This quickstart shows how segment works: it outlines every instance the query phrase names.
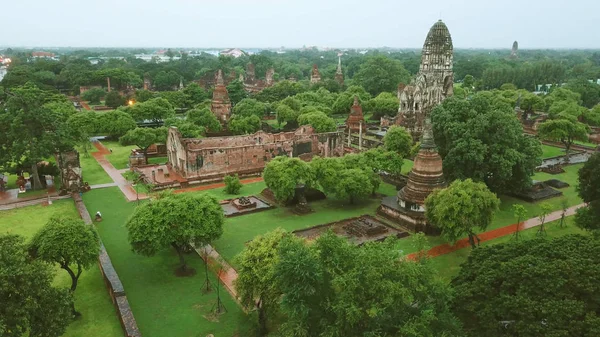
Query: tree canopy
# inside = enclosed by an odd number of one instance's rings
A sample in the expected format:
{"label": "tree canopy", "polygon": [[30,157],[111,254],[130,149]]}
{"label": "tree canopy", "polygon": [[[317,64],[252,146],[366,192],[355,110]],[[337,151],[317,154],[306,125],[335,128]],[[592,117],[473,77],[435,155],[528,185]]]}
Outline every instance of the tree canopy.
{"label": "tree canopy", "polygon": [[383,139],[384,147],[389,151],[393,151],[398,153],[401,157],[405,158],[409,156],[413,145],[413,141],[412,137],[405,128],[397,126],[391,126],[387,131]]}
{"label": "tree canopy", "polygon": [[51,267],[40,260],[31,258],[28,253],[22,237],[15,235],[0,235],[0,297],[2,301],[0,308],[0,336],[21,336],[27,334],[33,337],[57,337],[63,335],[72,318],[71,308],[73,301],[71,294],[67,289],[59,289],[52,286],[54,276]]}
{"label": "tree canopy", "polygon": [[286,156],[280,156],[268,162],[263,172],[263,177],[266,185],[273,193],[275,197],[279,202],[284,203],[292,199],[295,195],[295,189],[298,184],[303,184],[309,187],[314,183],[314,174],[309,164],[297,158],[290,158]]}
{"label": "tree canopy", "polygon": [[473,249],[480,243],[475,231],[477,227],[481,232],[486,230],[492,221],[494,213],[499,209],[500,201],[494,193],[490,192],[486,185],[480,182],[474,182],[470,179],[462,181],[458,180],[454,181],[449,187],[440,190],[436,190],[428,196],[425,202],[426,216],[429,223],[441,230],[442,235],[451,242],[455,242],[466,234]]}
{"label": "tree canopy", "polygon": [[450,180],[471,178],[476,181],[483,181],[492,191],[500,193],[511,191],[517,191],[531,186],[531,177],[534,173],[536,168],[541,162],[541,145],[539,141],[524,134],[520,123],[509,105],[501,101],[496,101],[486,93],[479,93],[469,100],[452,97],[447,99],[433,110],[431,116],[435,141],[443,161],[443,167],[446,178]]}
{"label": "tree canopy", "polygon": [[148,162],[147,153],[150,146],[154,144],[159,144],[166,143],[168,129],[164,127],[156,128],[141,128],[139,127],[132,130],[127,131],[127,133],[119,138],[119,142],[123,145],[135,145],[139,147],[143,151],[144,157],[146,163]]}
{"label": "tree canopy", "polygon": [[223,212],[217,200],[213,197],[206,194],[195,195],[187,194],[169,194],[138,206],[126,224],[128,232],[128,239],[134,252],[147,256],[153,256],[156,252],[169,246],[173,247],[179,255],[180,265],[180,270],[186,272],[187,266],[183,254],[184,245],[192,244],[199,246],[206,245],[221,236],[224,219]]}
{"label": "tree canopy", "polygon": [[36,233],[31,242],[29,247],[29,251],[34,257],[50,263],[56,263],[70,275],[71,279],[71,292],[75,291],[77,287],[79,278],[84,269],[94,265],[98,258],[100,247],[100,239],[94,228],[85,224],[81,219],[63,217],[53,217]]}
{"label": "tree canopy", "polygon": [[510,336],[532,337],[537,336],[596,336],[600,330],[600,321],[597,310],[599,303],[596,294],[600,291],[597,276],[600,271],[600,241],[589,237],[578,235],[568,235],[549,240],[541,238],[490,246],[473,250],[468,260],[464,262],[457,277],[452,282],[455,292],[453,310],[462,322],[469,336],[487,336],[491,337]]}
{"label": "tree canopy", "polygon": [[353,83],[360,85],[365,88],[366,91],[375,96],[383,92],[396,92],[399,83],[408,83],[410,79],[410,73],[403,67],[402,62],[387,57],[383,55],[376,55],[374,56],[369,56],[366,60],[360,67],[359,71],[353,76]]}

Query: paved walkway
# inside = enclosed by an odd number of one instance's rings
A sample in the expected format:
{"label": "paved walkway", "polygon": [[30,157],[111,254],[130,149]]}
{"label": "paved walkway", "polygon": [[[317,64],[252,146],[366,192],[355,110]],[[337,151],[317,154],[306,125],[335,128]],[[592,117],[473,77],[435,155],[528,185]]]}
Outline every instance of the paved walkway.
{"label": "paved walkway", "polygon": [[[136,201],[136,193],[129,183],[122,175],[123,170],[119,170],[115,168],[105,156],[111,152],[99,141],[96,141],[92,143],[98,151],[92,153],[93,156],[111,178],[116,186],[118,186],[128,201]],[[145,193],[139,193],[139,199],[144,199],[148,197]]]}
{"label": "paved walkway", "polygon": [[[29,206],[46,203],[48,199],[47,196],[45,196],[40,198],[34,199],[25,199],[22,201],[15,202],[7,204],[0,204],[0,211],[9,210]],[[57,195],[49,197],[52,201],[64,199],[67,199],[71,197],[70,195],[60,196],[55,196]]]}
{"label": "paved walkway", "polygon": [[48,196],[53,197],[59,196],[54,186],[46,189],[46,194],[32,196],[26,197],[28,196],[19,197],[18,189],[11,189],[1,192],[0,193],[0,205],[9,205],[15,203],[20,203],[29,201],[33,201],[37,200],[42,199],[46,200]]}
{"label": "paved walkway", "polygon": [[[453,252],[471,246],[467,237],[458,241],[454,245],[444,244],[431,248],[427,253],[429,257],[435,257]],[[513,234],[517,229],[517,224],[510,225],[485,232],[478,235],[480,242],[486,242],[501,237]],[[528,229],[539,226],[541,222],[538,217],[537,217],[526,220],[520,224],[520,230]],[[546,223],[560,219],[562,215],[562,209],[551,213],[547,216],[545,221]],[[578,204],[567,209],[566,216],[570,216],[574,215],[577,209],[585,206],[585,204]],[[412,253],[407,256],[408,259],[415,259],[417,253]]]}
{"label": "paved walkway", "polygon": [[205,251],[206,249],[208,260],[208,264],[212,266],[216,264],[220,265],[222,268],[222,272],[218,276],[221,282],[225,287],[230,294],[236,299],[238,298],[236,290],[233,283],[238,276],[236,271],[225,261],[211,245],[207,245],[204,247],[193,247],[198,254],[204,261],[205,257]]}

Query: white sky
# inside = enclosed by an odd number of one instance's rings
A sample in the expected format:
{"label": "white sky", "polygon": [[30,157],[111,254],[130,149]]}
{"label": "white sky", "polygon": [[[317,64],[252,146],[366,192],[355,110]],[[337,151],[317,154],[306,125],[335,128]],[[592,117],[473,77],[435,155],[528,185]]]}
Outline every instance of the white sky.
{"label": "white sky", "polygon": [[600,48],[600,0],[492,0],[302,0],[49,0],[0,0],[0,46],[123,47],[269,47],[313,45],[327,47],[396,47],[421,48],[430,25],[440,18],[448,25],[456,48],[510,48],[514,40],[519,40],[519,48]]}

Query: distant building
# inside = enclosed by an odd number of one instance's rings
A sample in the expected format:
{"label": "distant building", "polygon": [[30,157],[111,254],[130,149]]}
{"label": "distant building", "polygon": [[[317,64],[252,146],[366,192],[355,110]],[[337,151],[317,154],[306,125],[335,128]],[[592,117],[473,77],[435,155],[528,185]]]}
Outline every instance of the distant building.
{"label": "distant building", "polygon": [[236,58],[243,56],[248,55],[247,53],[240,49],[234,48],[232,49],[226,49],[219,52],[219,55],[230,56]]}
{"label": "distant building", "polygon": [[55,56],[55,54],[54,53],[46,52],[32,52],[32,57],[35,58],[54,58]]}

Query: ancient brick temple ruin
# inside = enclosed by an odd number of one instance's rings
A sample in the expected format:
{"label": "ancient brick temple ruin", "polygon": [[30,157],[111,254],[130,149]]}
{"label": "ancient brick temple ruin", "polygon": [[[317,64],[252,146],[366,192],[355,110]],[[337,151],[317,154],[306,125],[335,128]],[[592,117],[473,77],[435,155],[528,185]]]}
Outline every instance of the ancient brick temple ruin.
{"label": "ancient brick temple ruin", "polygon": [[213,96],[211,104],[211,111],[223,125],[226,125],[231,115],[232,105],[228,95],[228,93],[224,83],[223,77],[222,70],[218,69],[217,80],[215,88],[213,92]]}
{"label": "ancient brick temple ruin", "polygon": [[265,76],[265,80],[258,79],[256,78],[255,67],[253,63],[248,63],[246,70],[246,75],[245,79],[240,73],[240,78],[244,84],[244,88],[247,92],[252,93],[260,92],[267,87],[274,85],[274,79],[273,79],[275,72],[274,68],[270,68],[266,71]]}
{"label": "ancient brick temple ruin", "polygon": [[422,231],[428,234],[435,234],[437,230],[428,226],[425,216],[424,200],[436,189],[446,188],[446,183],[442,169],[442,159],[438,153],[434,141],[430,123],[426,122],[425,128],[419,152],[415,158],[413,168],[409,174],[407,183],[398,193],[396,197],[388,197],[384,198],[378,212],[387,217],[395,220],[416,231]]}
{"label": "ancient brick temple ruin", "polygon": [[316,64],[313,64],[313,66],[311,72],[310,82],[311,84],[318,83],[321,81],[321,77],[320,73]]}
{"label": "ancient brick temple ruin", "polygon": [[343,86],[344,84],[344,77],[343,72],[341,66],[341,56],[338,56],[338,64],[336,72],[334,78],[336,82],[340,84],[340,86]]}
{"label": "ancient brick temple ruin", "polygon": [[82,175],[82,170],[80,163],[79,153],[74,150],[66,152],[56,153],[55,158],[56,158],[56,162],[60,172],[61,184],[60,190],[61,195],[70,192],[79,192],[84,186]]}
{"label": "ancient brick temple ruin", "polygon": [[410,85],[404,86],[399,94],[400,105],[398,115],[392,120],[382,116],[381,126],[394,124],[403,126],[409,130],[415,140],[418,140],[423,132],[424,121],[434,107],[453,94],[453,46],[451,36],[446,25],[440,20],[431,27],[424,44],[419,72]]}
{"label": "ancient brick temple ruin", "polygon": [[266,133],[262,131],[249,135],[195,139],[183,138],[177,128],[171,127],[168,135],[167,144],[168,166],[188,181],[208,181],[222,179],[223,176],[230,174],[246,175],[259,174],[263,170],[266,163],[277,156],[287,156],[310,160],[314,156],[330,157],[343,155],[343,136],[342,132],[315,133],[311,126],[303,126],[292,132],[285,132],[274,134]]}
{"label": "ancient brick temple ruin", "polygon": [[362,109],[357,96],[354,96],[354,102],[351,108],[350,113],[346,121],[346,126],[349,133],[358,133],[361,128],[361,123],[363,129],[364,127],[366,132],[366,125]]}

